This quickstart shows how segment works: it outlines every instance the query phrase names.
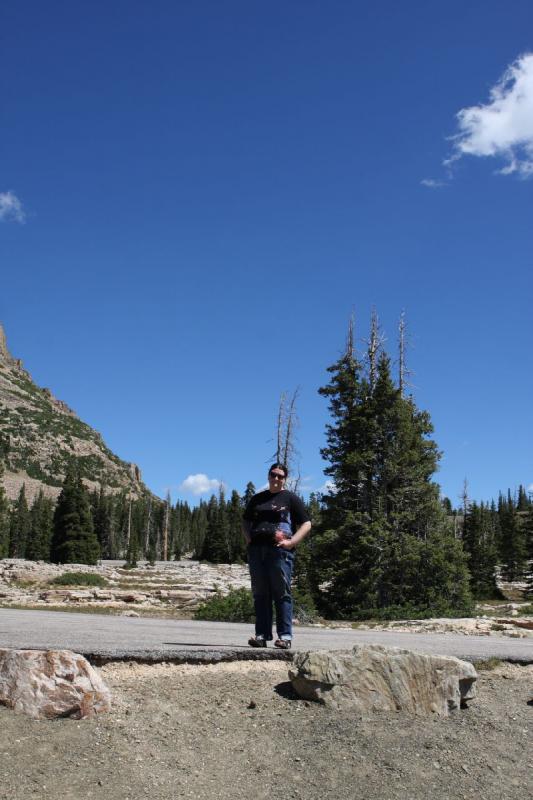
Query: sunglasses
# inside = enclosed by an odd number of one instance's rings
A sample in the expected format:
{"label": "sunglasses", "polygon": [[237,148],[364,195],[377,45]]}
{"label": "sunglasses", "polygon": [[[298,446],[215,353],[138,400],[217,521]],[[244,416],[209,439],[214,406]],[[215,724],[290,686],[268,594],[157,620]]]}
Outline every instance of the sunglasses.
{"label": "sunglasses", "polygon": [[269,473],[269,479],[282,480],[286,479],[285,478],[285,475],[281,473],[275,473],[271,472],[273,473]]}

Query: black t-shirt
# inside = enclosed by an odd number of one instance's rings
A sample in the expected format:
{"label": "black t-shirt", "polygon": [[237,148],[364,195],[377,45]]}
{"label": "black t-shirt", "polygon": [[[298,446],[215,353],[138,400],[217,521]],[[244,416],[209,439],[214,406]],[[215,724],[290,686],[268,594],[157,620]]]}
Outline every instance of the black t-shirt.
{"label": "black t-shirt", "polygon": [[276,530],[281,530],[285,532],[288,538],[305,522],[311,520],[303,502],[296,494],[284,489],[279,492],[273,493],[267,490],[254,495],[248,503],[243,516],[244,520],[251,522],[251,528],[250,532],[252,544],[274,544],[273,536]]}

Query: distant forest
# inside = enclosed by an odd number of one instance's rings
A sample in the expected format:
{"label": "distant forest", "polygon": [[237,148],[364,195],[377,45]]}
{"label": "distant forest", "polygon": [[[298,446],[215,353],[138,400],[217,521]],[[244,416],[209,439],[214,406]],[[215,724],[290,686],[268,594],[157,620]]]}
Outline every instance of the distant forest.
{"label": "distant forest", "polygon": [[[325,495],[311,494],[306,502],[314,526],[310,537],[299,546],[295,582],[300,592],[309,596],[324,615],[339,618],[397,615],[469,613],[475,600],[501,598],[497,583],[498,572],[505,581],[527,581],[526,596],[533,597],[533,578],[527,562],[533,559],[533,497],[521,486],[487,503],[471,501],[465,488],[461,507],[454,509],[449,499],[440,500],[438,485],[432,481],[441,454],[431,436],[433,431],[429,413],[419,410],[407,391],[403,323],[400,324],[398,377],[394,379],[377,320],[373,314],[366,350],[361,356],[355,351],[353,322],[349,326],[346,345],[340,358],[328,368],[329,382],[319,390],[329,404],[330,416],[322,452],[333,489]],[[194,507],[183,501],[160,500],[149,494],[139,499],[102,490],[90,494],[74,469],[67,474],[57,504],[41,493],[28,508],[24,486],[17,500],[10,504],[0,487],[0,556],[68,563],[96,564],[99,559],[122,559],[132,567],[140,560],[174,560],[185,556],[216,563],[245,562],[246,550],[241,530],[242,511],[257,489],[249,482],[243,493],[222,491]],[[281,442],[278,428],[278,452],[294,453],[291,441]],[[292,429],[290,414],[284,422],[285,435]]]}

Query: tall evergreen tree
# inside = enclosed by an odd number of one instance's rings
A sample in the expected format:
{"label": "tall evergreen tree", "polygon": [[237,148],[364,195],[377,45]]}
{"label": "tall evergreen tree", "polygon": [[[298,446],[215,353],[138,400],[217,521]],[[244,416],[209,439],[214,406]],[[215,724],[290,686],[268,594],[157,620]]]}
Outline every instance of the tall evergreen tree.
{"label": "tall evergreen tree", "polygon": [[256,493],[256,488],[253,482],[248,482],[246,486],[245,491],[242,498],[242,504],[244,510],[251,499]]}
{"label": "tall evergreen tree", "polygon": [[242,530],[242,501],[238,492],[233,489],[227,508],[227,512],[231,553],[230,563],[237,561],[244,561],[246,554],[246,548],[245,541]]}
{"label": "tall evergreen tree", "polygon": [[500,598],[504,597],[496,584],[497,548],[497,515],[482,503],[479,505],[474,501],[469,506],[463,520],[463,546],[469,557],[468,565],[470,574],[470,584],[473,597],[478,600]]}
{"label": "tall evergreen tree", "polygon": [[94,532],[88,492],[84,486],[79,475],[73,471],[68,471],[65,477],[62,490],[59,496],[54,516],[54,528],[51,547],[51,560],[55,563],[69,563],[96,564],[99,558],[100,550],[97,537]]}
{"label": "tall evergreen tree", "polygon": [[404,398],[391,379],[389,356],[379,350],[380,342],[374,322],[369,344],[367,376],[354,353],[353,327],[349,328],[346,351],[330,369],[331,381],[319,392],[328,398],[332,421],[326,428],[327,445],[321,452],[329,464],[325,471],[333,480],[334,488],[326,497],[319,533],[315,538],[314,586],[327,585],[327,592],[316,597],[328,613],[340,616],[353,615],[364,609],[380,609],[392,606],[442,610],[466,608],[470,601],[467,570],[460,542],[454,539],[439,500],[438,487],[431,479],[436,469],[439,455],[435,442],[430,438],[432,428],[428,413],[417,410],[412,398]]}
{"label": "tall evergreen tree", "polygon": [[99,491],[92,494],[91,501],[94,531],[97,537],[100,547],[101,557],[109,559],[116,558],[116,551],[114,545],[115,534],[114,527],[113,501],[111,496],[106,494],[102,486]]}
{"label": "tall evergreen tree", "polygon": [[208,524],[208,503],[202,501],[191,511],[191,529],[190,544],[194,558],[200,558],[203,550]]}
{"label": "tall evergreen tree", "polygon": [[7,557],[9,550],[9,502],[2,483],[3,471],[3,465],[0,459],[0,558]]}
{"label": "tall evergreen tree", "polygon": [[230,537],[230,530],[225,498],[224,492],[221,488],[218,499],[213,495],[209,502],[207,510],[207,526],[206,533],[201,554],[201,559],[216,563],[229,563],[232,559],[232,551]]}
{"label": "tall evergreen tree", "polygon": [[50,554],[51,542],[53,533],[54,503],[52,499],[45,496],[42,488],[33,504],[30,515],[31,523],[31,530],[26,551],[26,557],[32,560],[36,560],[50,561]]}
{"label": "tall evergreen tree", "polygon": [[524,486],[520,485],[518,489],[518,496],[516,506],[516,510],[519,512],[527,512],[530,504],[527,493]]}
{"label": "tall evergreen tree", "polygon": [[24,558],[26,555],[26,550],[31,530],[31,518],[26,498],[25,487],[24,483],[20,490],[19,495],[12,512],[10,524],[9,549],[9,555],[13,558]]}
{"label": "tall evergreen tree", "polygon": [[501,568],[502,577],[508,581],[515,581],[523,577],[526,567],[526,538],[524,528],[509,489],[506,498],[501,494],[498,503],[498,513],[500,533],[499,551],[500,559],[502,563]]}

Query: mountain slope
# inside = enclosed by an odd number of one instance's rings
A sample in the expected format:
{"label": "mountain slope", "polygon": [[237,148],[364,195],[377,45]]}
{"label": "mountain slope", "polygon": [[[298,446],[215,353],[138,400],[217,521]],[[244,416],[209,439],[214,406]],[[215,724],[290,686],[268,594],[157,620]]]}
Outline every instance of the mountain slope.
{"label": "mountain slope", "polygon": [[42,486],[48,496],[56,496],[59,492],[67,467],[76,463],[86,486],[92,489],[102,486],[108,491],[130,490],[134,497],[149,492],[142,482],[139,467],[121,460],[105,444],[100,434],[83,421],[63,402],[55,398],[49,389],[37,387],[20,360],[10,356],[3,328],[0,324],[0,457],[5,467],[3,483],[10,498],[16,498],[23,483],[31,500]]}

